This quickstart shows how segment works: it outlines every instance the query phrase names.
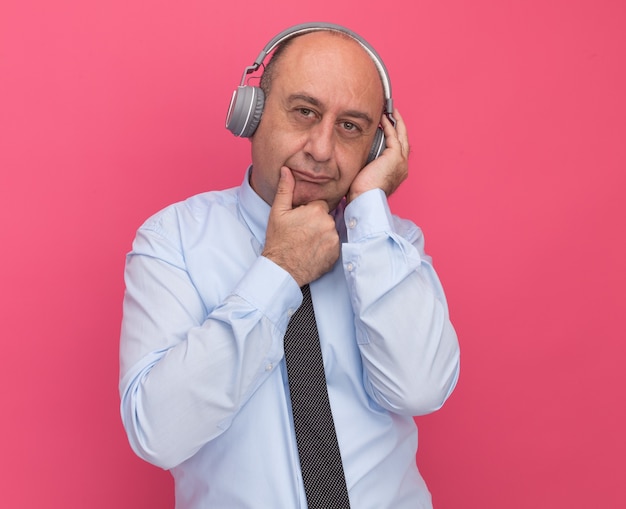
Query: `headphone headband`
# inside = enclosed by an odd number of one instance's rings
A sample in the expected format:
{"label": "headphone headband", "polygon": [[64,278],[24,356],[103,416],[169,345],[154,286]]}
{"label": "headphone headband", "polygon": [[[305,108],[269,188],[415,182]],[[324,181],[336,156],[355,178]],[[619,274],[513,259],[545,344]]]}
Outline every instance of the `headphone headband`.
{"label": "headphone headband", "polygon": [[334,31],[344,33],[359,43],[364,50],[368,53],[376,66],[382,81],[385,98],[385,111],[392,115],[393,110],[393,104],[390,79],[389,79],[387,70],[381,58],[371,45],[360,36],[349,29],[340,25],[329,23],[317,22],[296,25],[283,31],[270,40],[258,55],[253,64],[245,69],[241,82],[241,86],[244,85],[246,76],[251,73],[256,71],[262,65],[268,54],[272,52],[275,48],[283,42],[293,37],[316,31]]}

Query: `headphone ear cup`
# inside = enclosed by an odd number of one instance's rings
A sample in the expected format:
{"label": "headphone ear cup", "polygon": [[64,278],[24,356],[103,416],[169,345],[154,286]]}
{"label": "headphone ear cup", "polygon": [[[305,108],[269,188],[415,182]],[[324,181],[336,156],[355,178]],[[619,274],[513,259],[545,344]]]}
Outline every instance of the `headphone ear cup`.
{"label": "headphone ear cup", "polygon": [[239,86],[234,92],[231,101],[226,120],[226,128],[236,136],[248,138],[253,135],[260,121],[264,105],[264,93],[262,89],[258,87],[248,86]]}
{"label": "headphone ear cup", "polygon": [[376,132],[372,146],[370,152],[368,156],[367,163],[368,164],[378,157],[379,157],[385,148],[386,147],[384,133],[381,127],[378,127]]}

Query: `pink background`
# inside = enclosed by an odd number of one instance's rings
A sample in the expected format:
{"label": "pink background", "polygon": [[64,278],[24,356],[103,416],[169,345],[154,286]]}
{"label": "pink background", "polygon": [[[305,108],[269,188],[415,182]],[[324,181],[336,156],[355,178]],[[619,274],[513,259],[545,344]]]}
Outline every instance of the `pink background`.
{"label": "pink background", "polygon": [[23,509],[47,507],[70,509],[173,508],[173,493],[170,475],[135,458],[127,444],[118,414],[117,363],[124,256],[140,223],[163,206],[204,190],[239,184],[249,159],[248,141],[233,138],[223,127],[228,102],[243,70],[276,32],[301,21],[324,20],[348,25],[374,44],[391,73],[395,101],[409,125],[412,147],[410,179],[391,201],[395,211],[420,223],[446,289],[463,350],[460,386],[441,412],[420,418],[419,464],[432,491],[437,509],[626,508],[625,304],[626,80],[626,4],[621,0],[458,0],[251,2],[109,0],[105,2],[4,0],[0,6],[0,269],[2,328],[0,383],[0,507]]}

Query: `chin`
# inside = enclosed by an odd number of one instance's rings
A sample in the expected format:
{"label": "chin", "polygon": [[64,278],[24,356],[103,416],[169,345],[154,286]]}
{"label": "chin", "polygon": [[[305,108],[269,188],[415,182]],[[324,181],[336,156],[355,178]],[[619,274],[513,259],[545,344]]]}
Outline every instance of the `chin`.
{"label": "chin", "polygon": [[320,200],[329,201],[325,197],[317,193],[298,192],[296,191],[293,196],[293,207],[304,205],[314,201]]}
{"label": "chin", "polygon": [[340,201],[333,197],[328,196],[328,193],[325,193],[323,188],[319,185],[300,181],[296,183],[296,186],[294,190],[293,201],[293,206],[300,206],[314,201],[321,200],[325,201],[330,204],[336,203]]}

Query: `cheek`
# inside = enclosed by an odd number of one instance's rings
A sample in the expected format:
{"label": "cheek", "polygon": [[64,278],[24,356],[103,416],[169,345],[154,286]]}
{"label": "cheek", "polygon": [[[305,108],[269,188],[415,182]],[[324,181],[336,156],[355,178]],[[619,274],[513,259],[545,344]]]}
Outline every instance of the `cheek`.
{"label": "cheek", "polygon": [[282,166],[290,156],[297,152],[298,142],[297,137],[282,126],[271,122],[262,123],[255,134],[253,141],[253,158],[258,158],[260,163],[261,162]]}
{"label": "cheek", "polygon": [[369,146],[366,153],[362,147],[354,148],[352,146],[350,150],[346,150],[338,151],[336,155],[337,164],[340,169],[342,186],[346,181],[349,185],[356,177],[366,164],[367,156],[369,153]]}
{"label": "cheek", "polygon": [[342,140],[338,137],[338,141],[336,145],[336,155],[337,161],[341,163],[346,168],[346,172],[351,172],[353,177],[362,169],[365,165],[373,144],[373,137],[369,135],[358,139]]}

